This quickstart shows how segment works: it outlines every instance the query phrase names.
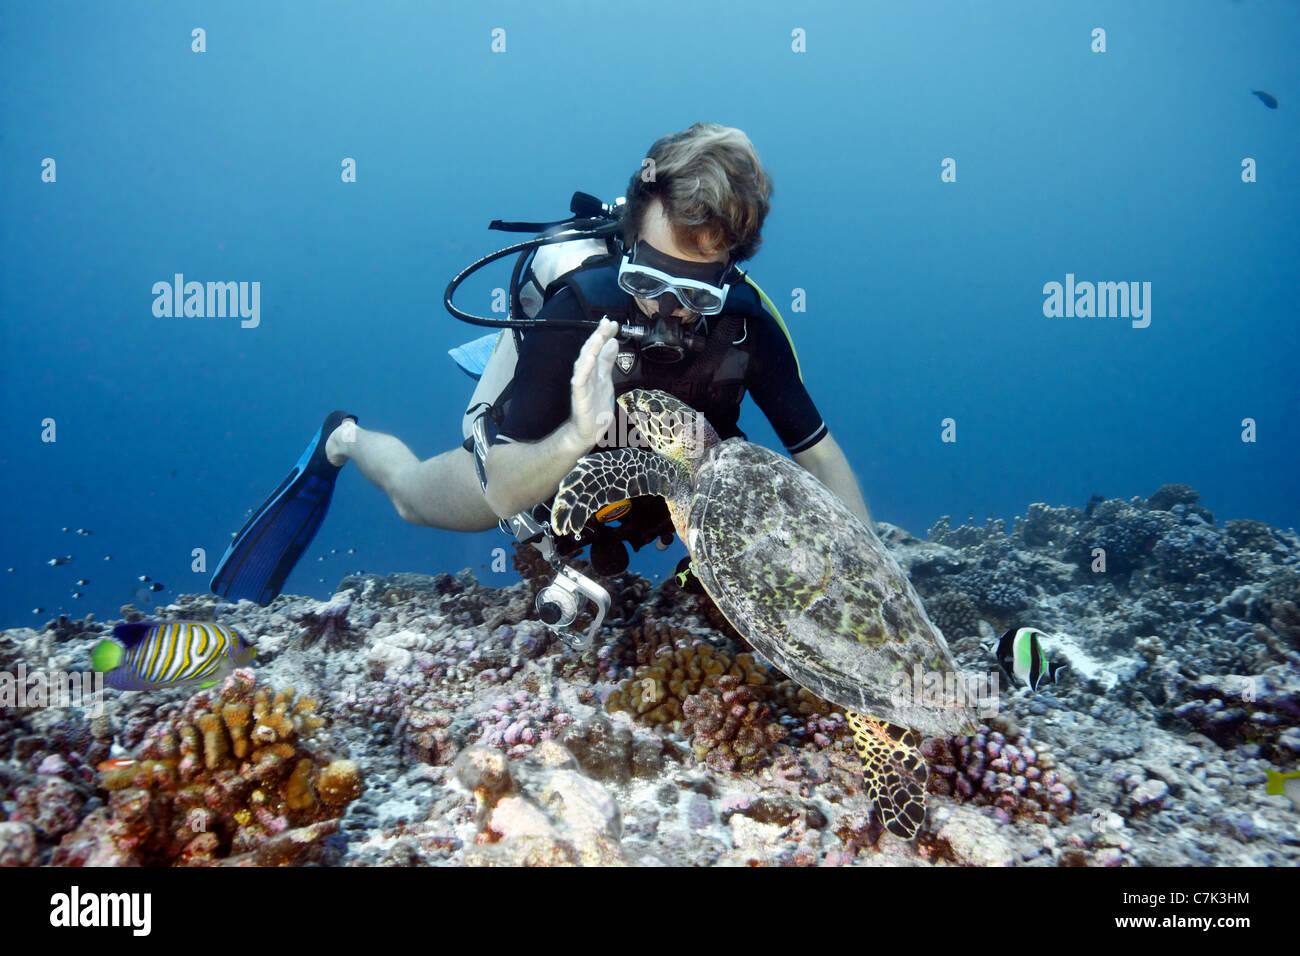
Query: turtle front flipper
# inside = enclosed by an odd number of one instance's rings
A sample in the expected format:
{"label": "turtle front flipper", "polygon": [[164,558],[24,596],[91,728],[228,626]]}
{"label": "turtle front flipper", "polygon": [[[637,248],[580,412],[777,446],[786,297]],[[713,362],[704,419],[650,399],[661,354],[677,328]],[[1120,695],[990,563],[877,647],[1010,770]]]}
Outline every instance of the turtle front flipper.
{"label": "turtle front flipper", "polygon": [[855,745],[862,762],[866,796],[878,807],[884,827],[898,837],[909,840],[915,837],[925,817],[925,797],[928,769],[919,747],[920,737],[911,730],[855,712],[845,712],[849,725],[853,732]]}
{"label": "turtle front flipper", "polygon": [[661,455],[635,448],[620,448],[613,451],[582,457],[560,483],[551,510],[552,527],[558,534],[579,533],[593,516],[598,516],[602,509],[639,496],[656,495],[670,498],[676,478],[674,463]]}

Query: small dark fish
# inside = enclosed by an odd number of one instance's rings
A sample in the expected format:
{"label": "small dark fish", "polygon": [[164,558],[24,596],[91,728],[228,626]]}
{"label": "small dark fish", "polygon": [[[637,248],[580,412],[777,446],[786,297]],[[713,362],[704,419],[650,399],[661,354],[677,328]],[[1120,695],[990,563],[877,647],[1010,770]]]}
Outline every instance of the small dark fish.
{"label": "small dark fish", "polygon": [[50,566],[60,566],[69,563],[70,559],[70,556],[64,558],[56,557],[51,559],[46,563]]}
{"label": "small dark fish", "polygon": [[142,574],[137,578],[141,582],[150,582],[152,579],[147,575]]}
{"label": "small dark fish", "polygon": [[1270,109],[1278,109],[1278,100],[1271,94],[1261,90],[1252,90],[1251,92],[1259,98],[1264,105]]}
{"label": "small dark fish", "polygon": [[88,579],[78,579],[75,583],[77,586],[82,587],[86,586],[90,583]]}
{"label": "small dark fish", "polygon": [[39,615],[45,613],[45,609],[41,607],[35,607],[31,613]]}
{"label": "small dark fish", "polygon": [[330,553],[333,554],[337,554],[339,553],[337,548],[333,548]]}
{"label": "small dark fish", "polygon": [[61,532],[66,533],[70,531],[70,529],[66,526],[61,528]]}
{"label": "small dark fish", "polygon": [[348,549],[347,550],[347,554],[353,554],[357,553],[355,548],[350,548]]}
{"label": "small dark fish", "polygon": [[80,592],[73,592],[71,596],[74,599],[80,599],[84,595]]}
{"label": "small dark fish", "polygon": [[153,582],[150,586],[150,590],[154,592],[160,592],[164,590],[165,586],[160,582]]}

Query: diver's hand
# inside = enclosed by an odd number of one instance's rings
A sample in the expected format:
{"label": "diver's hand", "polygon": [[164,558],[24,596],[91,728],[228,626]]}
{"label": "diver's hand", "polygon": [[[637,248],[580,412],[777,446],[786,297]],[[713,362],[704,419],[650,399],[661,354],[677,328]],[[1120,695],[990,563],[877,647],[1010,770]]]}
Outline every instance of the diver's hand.
{"label": "diver's hand", "polygon": [[617,322],[604,318],[585,343],[575,363],[571,384],[572,413],[570,422],[584,453],[599,442],[614,420],[615,395],[612,379],[612,369],[619,346],[615,338],[618,328]]}

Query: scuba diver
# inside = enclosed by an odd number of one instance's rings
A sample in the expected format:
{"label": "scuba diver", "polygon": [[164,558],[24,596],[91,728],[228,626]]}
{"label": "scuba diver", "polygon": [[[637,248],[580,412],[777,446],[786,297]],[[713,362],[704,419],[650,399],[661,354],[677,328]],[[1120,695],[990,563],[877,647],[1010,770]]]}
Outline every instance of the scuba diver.
{"label": "scuba diver", "polygon": [[[464,321],[505,329],[478,342],[488,357],[478,363],[479,383],[463,421],[465,444],[422,462],[396,437],[361,428],[356,417],[340,411],[329,415],[290,474],[236,536],[212,579],[212,591],[230,598],[270,603],[320,526],[340,468],[350,460],[387,495],[404,521],[461,532],[500,528],[538,547],[557,570],[556,582],[537,597],[542,620],[563,634],[584,597],[600,609],[582,647],[600,627],[609,598],[600,586],[561,561],[590,544],[589,558],[598,575],[618,574],[628,566],[627,547],[671,543],[673,529],[663,500],[645,496],[606,509],[579,542],[551,535],[547,507],[560,481],[583,456],[627,438],[616,426],[616,396],[635,388],[664,390],[702,412],[722,439],[745,436],[737,426],[742,398],[749,392],[794,460],[823,482],[865,523],[870,519],[857,481],[806,389],[788,331],[775,306],[738,265],[756,254],[770,204],[771,182],[746,134],[735,128],[699,123],[656,141],[630,181],[623,204],[607,207],[582,193],[574,196],[596,203],[600,216],[567,223],[494,223],[492,228],[548,233],[481,259],[454,278],[445,295],[446,308]],[[510,319],[474,317],[453,305],[452,294],[466,276],[488,262],[523,249],[512,279]],[[540,268],[542,255],[560,249],[548,269]]]}

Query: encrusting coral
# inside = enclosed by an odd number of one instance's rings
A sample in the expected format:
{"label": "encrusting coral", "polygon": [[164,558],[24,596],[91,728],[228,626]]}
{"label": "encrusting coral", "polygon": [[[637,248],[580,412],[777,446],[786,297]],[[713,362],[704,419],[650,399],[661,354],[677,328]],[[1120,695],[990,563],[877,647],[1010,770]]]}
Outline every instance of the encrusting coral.
{"label": "encrusting coral", "polygon": [[275,692],[257,685],[251,670],[237,670],[219,688],[194,694],[181,709],[148,727],[136,758],[101,771],[100,786],[111,793],[107,807],[92,812],[55,852],[56,865],[278,865],[303,862],[319,850],[322,839],[337,829],[337,819],[364,788],[360,769],[349,759],[335,759],[317,733],[323,724],[312,698],[296,698],[291,687]]}

